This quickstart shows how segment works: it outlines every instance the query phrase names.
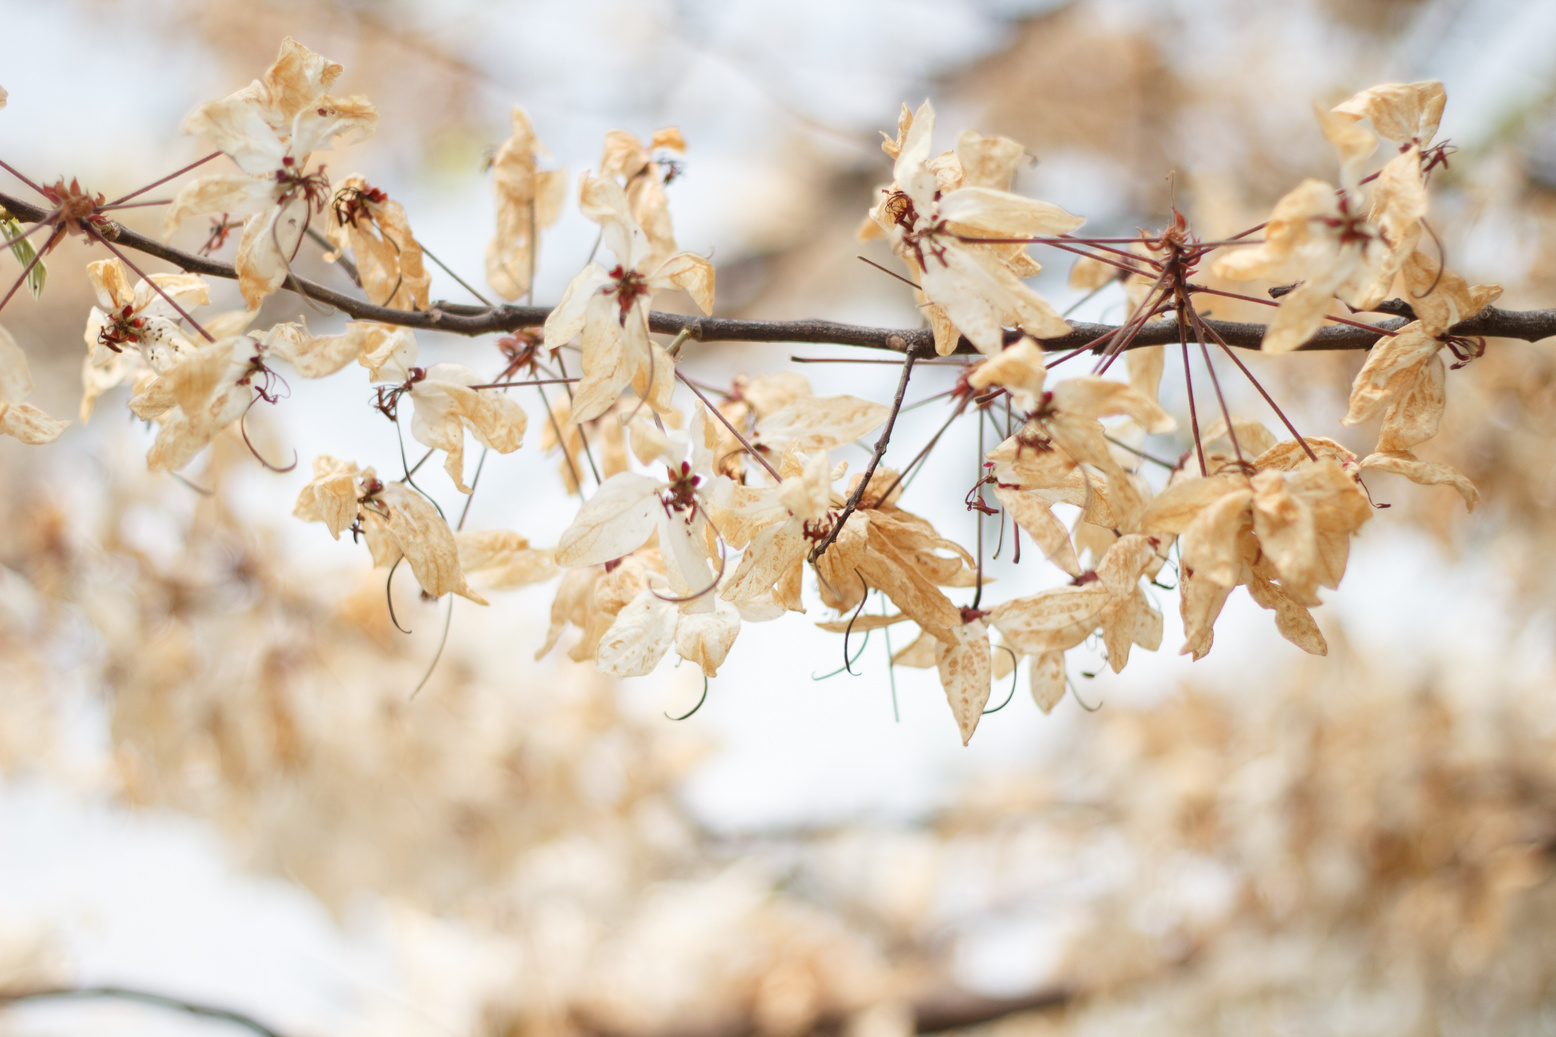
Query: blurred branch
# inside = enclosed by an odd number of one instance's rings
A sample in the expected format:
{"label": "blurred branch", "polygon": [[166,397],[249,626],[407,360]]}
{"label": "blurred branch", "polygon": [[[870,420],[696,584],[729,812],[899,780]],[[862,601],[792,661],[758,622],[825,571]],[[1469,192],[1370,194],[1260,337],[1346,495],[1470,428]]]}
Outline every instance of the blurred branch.
{"label": "blurred branch", "polygon": [[[879,328],[820,320],[758,321],[656,312],[650,313],[650,329],[657,334],[686,334],[698,342],[731,341],[835,344],[904,352],[912,347],[922,355],[934,346],[932,330]],[[549,307],[503,305],[493,307],[437,302],[425,311],[407,311],[371,304],[293,274],[285,288],[329,305],[355,319],[473,336],[541,326],[550,312]],[[1481,314],[1452,327],[1452,334],[1464,337],[1493,337],[1535,341],[1556,335],[1556,309],[1513,311],[1489,307]],[[97,231],[118,245],[158,258],[194,274],[237,280],[233,265],[183,251],[109,221]],[[1302,346],[1302,350],[1367,350],[1384,334],[1405,326],[1404,316],[1366,325],[1326,325]],[[1046,351],[1072,350],[1092,346],[1097,351],[1119,327],[1071,321],[1073,331],[1062,337],[1038,340]],[[1206,319],[1203,323],[1231,346],[1258,350],[1266,330],[1263,324]],[[1146,323],[1127,348],[1177,343],[1177,322],[1165,320]],[[39,222],[52,211],[0,193],[0,205],[24,222]],[[955,352],[976,355],[976,349],[964,337]],[[1019,339],[1020,331],[1006,331],[1007,343]]]}
{"label": "blurred branch", "polygon": [[250,1030],[262,1037],[283,1037],[275,1031],[249,1016],[231,1010],[134,989],[108,986],[73,988],[48,988],[29,991],[0,991],[0,1006],[30,1001],[109,999],[125,1000],[184,1012],[195,1016],[229,1022]]}

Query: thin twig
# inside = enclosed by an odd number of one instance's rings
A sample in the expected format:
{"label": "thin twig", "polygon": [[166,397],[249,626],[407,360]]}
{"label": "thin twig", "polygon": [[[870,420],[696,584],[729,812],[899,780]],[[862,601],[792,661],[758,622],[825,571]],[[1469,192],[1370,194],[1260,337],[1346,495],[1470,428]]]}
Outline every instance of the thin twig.
{"label": "thin twig", "polygon": [[916,349],[907,349],[893,403],[884,428],[874,447],[870,460],[857,486],[845,504],[844,509],[833,524],[826,537],[812,549],[808,559],[813,565],[836,539],[847,520],[857,508],[867,489],[872,477],[888,446],[895,421],[902,407],[916,356]]}

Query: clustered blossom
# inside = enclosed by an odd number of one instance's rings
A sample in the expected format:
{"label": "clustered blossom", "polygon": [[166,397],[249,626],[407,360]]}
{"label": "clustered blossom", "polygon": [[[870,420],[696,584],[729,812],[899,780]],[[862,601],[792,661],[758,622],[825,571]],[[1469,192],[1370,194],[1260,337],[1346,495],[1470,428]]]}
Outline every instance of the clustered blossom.
{"label": "clustered blossom", "polygon": [[[427,597],[466,597],[559,579],[541,655],[577,629],[566,654],[616,678],[650,674],[671,651],[715,678],[746,623],[766,622],[822,604],[821,628],[848,636],[907,623],[916,629],[891,662],[936,670],[964,744],[973,735],[997,681],[1025,664],[1033,701],[1047,713],[1071,686],[1065,653],[1090,642],[1114,672],[1165,639],[1159,577],[1174,574],[1186,655],[1205,656],[1226,601],[1240,586],[1296,647],[1321,656],[1328,648],[1311,610],[1343,579],[1353,538],[1373,514],[1363,475],[1374,470],[1454,488],[1472,508],[1480,496],[1464,475],[1414,453],[1437,433],[1446,402],[1446,348],[1461,367],[1485,346],[1453,332],[1501,294],[1497,286],[1468,284],[1429,249],[1427,178],[1448,152],[1433,140],[1446,98],[1440,83],[1385,84],[1315,114],[1339,161],[1338,185],[1308,178],[1278,201],[1260,236],[1200,246],[1180,213],[1165,231],[1111,246],[1075,236],[1083,218],[1011,191],[1025,149],[1010,139],[964,132],[953,151],[933,153],[934,108],[904,109],[885,149],[895,177],[871,206],[860,236],[884,238],[906,266],[939,355],[955,354],[963,337],[978,351],[947,396],[953,414],[1000,427],[1001,441],[982,453],[965,502],[972,513],[1005,517],[1053,569],[1047,583],[986,603],[982,536],[975,553],[902,504],[912,468],[881,465],[917,356],[909,353],[893,405],[847,395],[817,396],[796,372],[734,376],[727,390],[701,386],[678,370],[685,334],[669,345],[653,340],[650,313],[657,292],[683,290],[704,315],[714,312],[714,265],[675,243],[666,185],[680,174],[681,132],[608,133],[598,168],[578,178],[577,201],[611,259],[579,270],[543,323],[498,341],[503,367],[492,373],[451,361],[419,366],[415,333],[383,316],[317,335],[302,320],[253,329],[261,302],[282,286],[313,218],[374,306],[428,311],[430,276],[403,206],[356,174],[332,191],[312,152],[371,134],[378,116],[366,99],[329,94],[342,68],[289,39],[261,80],[190,115],[184,126],[228,155],[242,172],[201,175],[180,189],[166,220],[170,232],[196,213],[246,218],[234,262],[246,309],[194,318],[211,297],[201,276],[156,272],[135,283],[116,257],[88,266],[97,300],[85,327],[83,420],[104,391],[131,382],[130,411],[158,427],[146,462],[152,470],[179,471],[223,433],[243,436],[249,410],[284,395],[286,373],[311,380],[360,366],[375,409],[435,455],[461,495],[475,493],[465,436],[502,455],[522,448],[529,419],[511,390],[532,386],[542,395],[541,451],[559,450],[564,489],[584,499],[553,550],[534,546],[519,531],[453,526],[415,480],[419,462],[394,480],[353,462],[319,455],[294,514],[365,543],[375,567],[406,565]],[[1344,424],[1379,421],[1376,449],[1362,456],[1321,435],[1277,437],[1265,423],[1231,414],[1215,381],[1216,417],[1189,390],[1192,442],[1163,478],[1147,479],[1136,444],[1180,429],[1158,400],[1170,351],[1128,340],[1151,320],[1171,314],[1186,364],[1192,335],[1214,380],[1213,337],[1190,302],[1196,265],[1213,251],[1216,277],[1285,284],[1262,344],[1267,353],[1291,352],[1329,321],[1405,299],[1413,319],[1383,335],[1356,375]],[[560,217],[568,174],[539,168],[546,155],[525,112],[513,109],[510,138],[492,157],[497,227],[486,254],[487,281],[506,300],[531,293],[539,233]],[[1091,373],[1060,375],[1041,341],[1067,335],[1071,326],[1025,282],[1042,269],[1027,249],[1052,242],[1082,253],[1070,283],[1090,291],[1121,281],[1130,315],[1114,335],[1088,345],[1101,357]],[[0,431],[32,444],[52,441],[66,426],[23,402],[32,385],[21,349],[0,329]],[[866,466],[853,472],[837,455],[884,428]],[[1399,151],[1367,175],[1380,137]],[[1108,376],[1120,351],[1127,381]],[[887,607],[865,616],[872,594]]]}

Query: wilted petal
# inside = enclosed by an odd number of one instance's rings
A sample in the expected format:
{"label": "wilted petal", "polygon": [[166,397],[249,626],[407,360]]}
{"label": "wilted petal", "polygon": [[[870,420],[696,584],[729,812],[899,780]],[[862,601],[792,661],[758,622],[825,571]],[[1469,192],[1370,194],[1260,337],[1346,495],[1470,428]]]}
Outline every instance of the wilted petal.
{"label": "wilted petal", "polygon": [[1050,651],[1033,655],[1030,666],[1030,690],[1034,702],[1044,714],[1048,714],[1062,699],[1067,688],[1064,651]]}
{"label": "wilted petal", "polygon": [[823,397],[804,396],[762,419],[757,426],[757,439],[764,444],[780,449],[790,444],[807,453],[829,450],[859,438],[882,424],[891,412],[889,407],[847,395]]}
{"label": "wilted petal", "polygon": [[952,629],[955,641],[938,643],[936,654],[936,663],[941,682],[959,729],[964,745],[968,744],[990,695],[991,687],[990,643],[987,629],[980,619]]}
{"label": "wilted petal", "polygon": [[597,667],[604,675],[621,678],[647,675],[656,667],[674,642],[679,614],[676,606],[657,597],[649,590],[643,590],[629,604],[622,608],[600,642],[595,657]]}
{"label": "wilted petal", "polygon": [[1398,474],[1420,485],[1449,485],[1461,495],[1465,502],[1467,509],[1473,511],[1480,501],[1479,491],[1469,479],[1449,465],[1423,461],[1410,452],[1384,452],[1380,451],[1367,456],[1361,463],[1361,468]]}
{"label": "wilted petal", "polygon": [[1332,110],[1370,120],[1379,136],[1398,143],[1415,142],[1423,146],[1430,142],[1437,130],[1446,101],[1446,92],[1441,81],[1432,80],[1413,83],[1386,83],[1363,90]]}
{"label": "wilted petal", "polygon": [[384,485],[375,500],[382,510],[381,518],[423,590],[434,599],[452,591],[478,604],[488,604],[484,598],[468,586],[460,566],[457,542],[447,523],[430,501],[403,483],[391,482]]}
{"label": "wilted petal", "polygon": [[458,531],[455,535],[461,569],[469,576],[477,576],[482,586],[500,590],[514,589],[551,579],[559,570],[552,558],[552,552],[530,548],[528,540],[513,530]]}
{"label": "wilted petal", "polygon": [[1017,524],[1032,537],[1047,559],[1072,576],[1080,576],[1081,570],[1067,527],[1051,512],[1051,504],[1034,492],[997,484],[995,488],[996,497]]}
{"label": "wilted petal", "polygon": [[729,602],[719,601],[713,611],[683,613],[677,621],[674,635],[676,651],[682,658],[699,665],[705,677],[716,676],[718,667],[722,665],[738,635],[741,617],[737,609]]}
{"label": "wilted petal", "polygon": [[324,523],[335,539],[355,522],[359,508],[358,476],[360,471],[355,463],[339,460],[327,455],[319,455],[313,462],[313,478],[300,492],[293,512],[293,516],[305,521],[318,521]]}
{"label": "wilted petal", "polygon": [[658,496],[663,486],[658,481],[635,473],[623,472],[607,479],[582,507],[574,521],[561,536],[556,551],[556,562],[568,568],[600,564],[629,554],[647,541],[663,508]]}

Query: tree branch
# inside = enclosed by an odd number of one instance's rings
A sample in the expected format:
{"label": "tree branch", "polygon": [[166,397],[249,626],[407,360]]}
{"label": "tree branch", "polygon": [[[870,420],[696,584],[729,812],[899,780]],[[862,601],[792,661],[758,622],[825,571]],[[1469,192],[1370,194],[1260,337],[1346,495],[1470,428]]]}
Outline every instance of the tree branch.
{"label": "tree branch", "polygon": [[[693,340],[834,344],[904,352],[913,347],[923,356],[933,349],[933,333],[929,328],[901,329],[870,327],[822,320],[760,321],[655,312],[650,314],[650,331],[666,334],[686,333]],[[519,330],[543,325],[550,307],[504,305],[488,307],[438,301],[427,311],[407,311],[371,304],[294,274],[283,287],[334,307],[352,318],[471,336]],[[1489,307],[1479,315],[1453,326],[1454,335],[1519,339],[1531,342],[1556,335],[1556,309],[1513,311]],[[233,265],[182,251],[110,221],[98,231],[110,242],[163,260],[191,273],[234,280],[238,277]],[[1301,347],[1305,351],[1368,350],[1383,333],[1400,329],[1408,321],[1397,316],[1366,327],[1339,325],[1325,326]],[[1045,351],[1065,351],[1103,340],[1118,330],[1118,326],[1073,322],[1071,334],[1038,341]],[[1266,328],[1264,324],[1205,320],[1227,345],[1258,350]],[[1129,344],[1129,348],[1177,343],[1176,323],[1170,319],[1147,322]],[[52,211],[0,193],[0,205],[23,222],[40,222]],[[964,337],[955,352],[976,355],[976,349]],[[1384,304],[1384,311],[1405,312],[1403,305]],[[1006,331],[1007,343],[1019,339],[1020,332]]]}

